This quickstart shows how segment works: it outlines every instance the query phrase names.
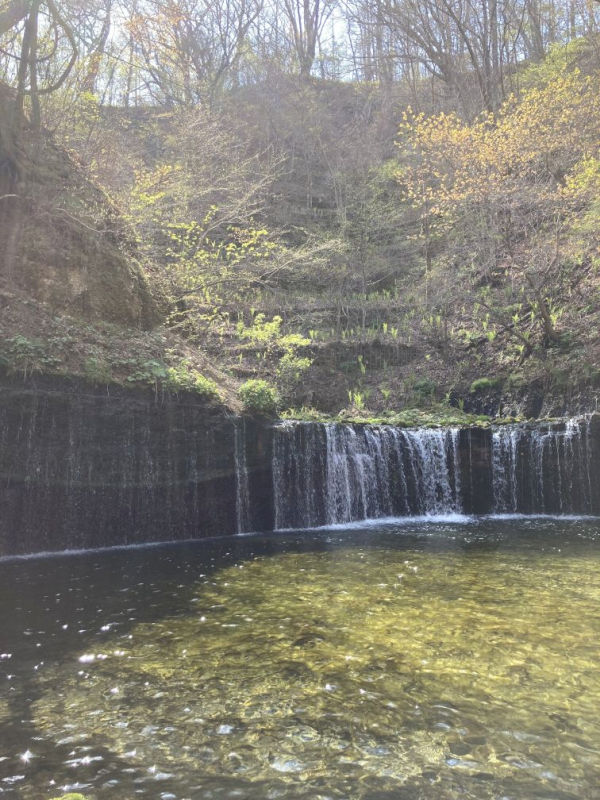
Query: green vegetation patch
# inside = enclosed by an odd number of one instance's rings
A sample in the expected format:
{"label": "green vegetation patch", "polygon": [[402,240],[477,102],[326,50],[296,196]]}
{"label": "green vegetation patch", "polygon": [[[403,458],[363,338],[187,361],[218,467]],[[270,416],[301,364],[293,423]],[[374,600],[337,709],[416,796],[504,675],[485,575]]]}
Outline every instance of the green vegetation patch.
{"label": "green vegetation patch", "polygon": [[[403,409],[399,411],[386,411],[379,415],[373,415],[368,412],[358,413],[356,409],[345,410],[336,416],[324,414],[313,408],[290,409],[282,413],[282,418],[292,420],[322,422],[344,422],[357,424],[388,425],[397,427],[418,428],[443,427],[488,427],[493,421],[494,425],[499,421],[486,415],[471,414],[445,404],[438,404],[426,409],[414,408]],[[505,422],[515,422],[515,418],[507,418]]]}
{"label": "green vegetation patch", "polygon": [[501,387],[503,382],[502,378],[497,377],[495,378],[483,377],[472,381],[470,388],[470,392],[473,394],[478,393],[482,393],[496,389]]}
{"label": "green vegetation patch", "polygon": [[255,379],[250,379],[241,386],[238,393],[243,405],[244,410],[250,413],[255,413],[271,415],[275,414],[277,406],[277,397],[275,389],[265,380]]}
{"label": "green vegetation patch", "polygon": [[219,390],[215,382],[201,374],[198,370],[194,369],[189,360],[184,359],[176,367],[167,367],[165,377],[163,382],[166,387],[174,391],[190,391],[207,398],[217,398],[219,395]]}
{"label": "green vegetation patch", "polygon": [[50,799],[53,800],[86,800],[83,794],[77,793],[69,793],[58,797]]}
{"label": "green vegetation patch", "polygon": [[0,346],[0,362],[11,374],[20,372],[25,376],[38,372],[52,371],[59,365],[61,360],[59,356],[52,352],[52,347],[50,343],[39,338],[29,338],[19,333],[3,341]]}

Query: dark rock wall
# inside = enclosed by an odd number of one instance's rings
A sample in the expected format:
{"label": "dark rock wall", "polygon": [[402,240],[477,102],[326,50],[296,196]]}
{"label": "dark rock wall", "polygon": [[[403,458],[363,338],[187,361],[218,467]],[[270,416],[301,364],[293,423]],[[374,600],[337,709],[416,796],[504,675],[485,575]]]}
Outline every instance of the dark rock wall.
{"label": "dark rock wall", "polygon": [[574,382],[569,374],[563,374],[561,386],[538,379],[531,380],[519,388],[497,387],[476,392],[452,393],[451,402],[458,408],[460,403],[466,412],[492,416],[517,417],[532,419],[543,417],[571,417],[600,409],[600,378],[596,377],[580,383]]}
{"label": "dark rock wall", "polygon": [[[192,397],[162,397],[149,393],[103,388],[93,389],[83,384],[63,385],[59,380],[41,379],[34,384],[6,383],[0,387],[0,555],[214,536],[236,533],[236,481],[233,419]],[[253,518],[261,529],[272,527],[272,511],[269,506],[270,476],[265,476],[265,463],[271,463],[266,440],[250,421],[248,429],[249,478],[254,492]]]}
{"label": "dark rock wall", "polygon": [[[331,523],[325,504],[323,486],[337,478],[325,468],[327,446],[324,426],[319,423],[282,427],[275,438],[269,420],[237,419],[191,395],[172,396],[110,387],[92,387],[82,382],[48,377],[25,381],[13,379],[0,382],[0,555],[219,536],[250,530],[271,530],[276,526]],[[600,513],[600,414],[595,414],[581,421],[531,424],[492,429],[471,428],[446,436],[447,485],[457,487],[451,509],[477,514],[494,512],[551,513]],[[388,514],[417,514],[416,481],[424,481],[418,496],[428,487],[428,469],[414,461],[428,434],[416,431],[389,437],[388,447],[371,448],[372,458],[387,458],[386,464],[373,463],[372,475],[385,477],[381,501],[372,506]],[[240,513],[240,471],[244,471],[244,510]],[[366,487],[377,501],[379,477]],[[413,444],[394,449],[390,443],[406,440]],[[366,443],[383,434],[372,428]],[[242,432],[242,457],[235,442]],[[278,463],[285,472],[286,480],[278,478]]]}
{"label": "dark rock wall", "polygon": [[493,509],[494,504],[492,470],[492,443],[489,429],[477,428],[468,428],[460,430],[458,444],[458,462],[461,475],[461,495],[463,511],[468,514],[481,514],[490,513]]}
{"label": "dark rock wall", "polygon": [[272,449],[273,441],[271,424],[267,421],[243,419],[243,446],[245,450],[248,479],[248,518],[245,523],[245,531],[268,531],[274,528],[273,482],[272,469]]}

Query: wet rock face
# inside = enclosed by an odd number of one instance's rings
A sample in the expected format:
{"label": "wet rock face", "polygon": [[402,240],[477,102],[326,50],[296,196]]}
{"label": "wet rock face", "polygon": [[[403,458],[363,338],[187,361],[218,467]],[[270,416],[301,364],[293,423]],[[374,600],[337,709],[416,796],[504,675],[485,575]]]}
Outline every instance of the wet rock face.
{"label": "wet rock face", "polygon": [[489,429],[475,428],[469,428],[460,430],[458,446],[458,461],[461,477],[461,488],[462,512],[469,514],[483,514],[490,513],[494,506],[492,460],[492,437]]}
{"label": "wet rock face", "polygon": [[463,396],[456,394],[452,395],[452,401],[457,407],[460,399],[464,404],[464,410],[470,413],[531,419],[551,417],[568,417],[589,412],[600,407],[600,379],[595,378],[579,384],[568,382],[561,386],[551,385],[545,386],[541,380],[536,379],[519,388],[506,388],[498,387],[475,392],[468,392]]}
{"label": "wet rock face", "polygon": [[[241,436],[240,447],[243,457],[242,461],[239,451],[236,456],[235,473],[237,496],[237,532],[262,531],[271,531],[274,527],[274,498],[272,464],[273,433],[270,421],[243,418],[235,423]],[[244,510],[239,493],[246,478],[246,506]]]}
{"label": "wet rock face", "polygon": [[153,393],[95,389],[81,385],[69,387],[47,380],[40,386],[4,385],[0,389],[0,554],[105,546],[230,534],[236,531],[235,474],[232,422],[210,407],[189,397],[181,399],[155,397]]}
{"label": "wet rock face", "polygon": [[28,382],[4,380],[0,385],[0,555],[189,539],[290,527],[307,527],[381,517],[470,513],[600,513],[600,414],[551,423],[510,425],[489,429],[403,430],[386,426],[356,426],[331,423],[287,423],[273,427],[268,420],[236,419],[192,395],[173,396],[90,385],[47,377]]}
{"label": "wet rock face", "polygon": [[584,417],[558,421],[500,427],[493,432],[492,460],[494,511],[506,513],[547,513],[552,514],[571,513],[600,514],[600,415],[594,414]]}

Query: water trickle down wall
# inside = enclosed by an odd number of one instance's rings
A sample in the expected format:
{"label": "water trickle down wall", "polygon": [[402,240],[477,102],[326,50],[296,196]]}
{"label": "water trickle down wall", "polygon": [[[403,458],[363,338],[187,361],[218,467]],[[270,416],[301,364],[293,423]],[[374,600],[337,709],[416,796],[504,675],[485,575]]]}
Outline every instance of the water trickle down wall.
{"label": "water trickle down wall", "polygon": [[310,527],[373,518],[464,513],[571,513],[600,514],[600,413],[572,420],[483,428],[411,430],[382,426],[292,422],[273,425],[268,420],[236,419],[190,395],[173,396],[88,385],[62,379],[36,378],[34,382],[6,381],[0,385],[0,555],[184,539],[252,531]]}
{"label": "water trickle down wall", "polygon": [[15,383],[0,388],[0,554],[84,548],[189,538],[235,532],[235,489],[232,423],[218,411],[192,399],[160,398],[152,392],[132,392],[112,387],[109,392],[83,385],[66,385],[56,381],[37,379],[36,387]]}
{"label": "water trickle down wall", "polygon": [[286,423],[275,428],[273,446],[273,470],[275,527],[279,529],[349,522],[362,519],[447,513],[461,510],[461,475],[458,450],[459,430],[403,430],[389,426],[361,426],[332,423]]}
{"label": "water trickle down wall", "polygon": [[552,514],[571,513],[596,514],[600,512],[600,416],[596,414],[559,422],[509,426],[496,429],[493,433],[492,464],[494,511],[501,513],[548,513]]}
{"label": "water trickle down wall", "polygon": [[430,516],[460,512],[471,514],[501,513],[600,514],[600,414],[553,423],[508,425],[494,429],[487,428],[402,430],[388,426],[349,425],[330,423],[285,423],[274,428],[273,451],[273,480],[276,529],[302,528],[374,518],[402,516]]}
{"label": "water trickle down wall", "polygon": [[235,497],[236,533],[259,531],[273,530],[274,509],[272,440],[273,441],[271,426],[265,421],[261,422],[250,418],[239,418],[231,420],[234,427],[235,481],[236,492]]}

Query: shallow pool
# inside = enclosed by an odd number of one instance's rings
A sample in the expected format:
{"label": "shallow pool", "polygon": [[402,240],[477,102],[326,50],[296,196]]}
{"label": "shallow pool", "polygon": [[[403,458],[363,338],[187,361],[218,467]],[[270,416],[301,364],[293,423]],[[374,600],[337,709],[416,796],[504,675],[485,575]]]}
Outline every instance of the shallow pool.
{"label": "shallow pool", "polygon": [[33,800],[76,790],[92,800],[131,798],[357,799],[590,800],[600,797],[600,526],[599,520],[484,520],[437,523],[389,523],[355,528],[241,537],[192,543],[0,562],[0,795]]}

